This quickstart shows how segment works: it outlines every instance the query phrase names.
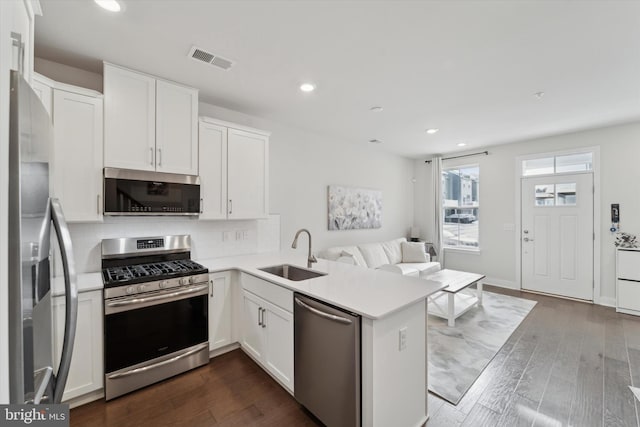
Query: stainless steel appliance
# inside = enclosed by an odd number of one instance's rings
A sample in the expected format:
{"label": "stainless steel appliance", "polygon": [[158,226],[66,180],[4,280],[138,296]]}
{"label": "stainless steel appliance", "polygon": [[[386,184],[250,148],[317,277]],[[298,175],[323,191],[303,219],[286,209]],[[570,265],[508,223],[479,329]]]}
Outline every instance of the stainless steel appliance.
{"label": "stainless steel appliance", "polygon": [[294,293],[294,393],[297,400],[327,426],[334,427],[352,427],[361,425],[361,317],[297,293]]}
{"label": "stainless steel appliance", "polygon": [[[49,197],[49,149],[52,138],[52,129],[49,117],[43,105],[35,93],[17,72],[11,71],[10,96],[9,189],[9,245],[8,262],[9,272],[9,325],[10,403],[60,403],[68,375],[75,336],[77,309],[77,296],[76,279],[70,234],[59,201]],[[60,365],[54,370],[51,282],[50,275],[51,225],[52,221],[60,247],[65,279],[66,319]]]}
{"label": "stainless steel appliance", "polygon": [[104,215],[197,215],[201,214],[200,181],[198,176],[165,173],[111,168],[104,168]]}
{"label": "stainless steel appliance", "polygon": [[190,260],[190,235],[135,238],[106,239],[102,241],[102,271],[104,286],[104,307],[105,395],[108,400],[207,363],[209,359],[208,328],[208,294],[209,286],[208,269]]}

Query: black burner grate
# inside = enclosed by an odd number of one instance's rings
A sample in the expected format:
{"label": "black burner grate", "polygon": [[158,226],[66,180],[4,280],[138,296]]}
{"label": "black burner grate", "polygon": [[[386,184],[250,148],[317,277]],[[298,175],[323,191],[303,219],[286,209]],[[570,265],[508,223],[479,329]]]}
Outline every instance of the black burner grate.
{"label": "black burner grate", "polygon": [[103,269],[103,281],[105,285],[133,283],[152,280],[159,280],[167,278],[204,273],[208,271],[205,267],[191,260],[176,260],[170,261],[125,266],[113,267]]}

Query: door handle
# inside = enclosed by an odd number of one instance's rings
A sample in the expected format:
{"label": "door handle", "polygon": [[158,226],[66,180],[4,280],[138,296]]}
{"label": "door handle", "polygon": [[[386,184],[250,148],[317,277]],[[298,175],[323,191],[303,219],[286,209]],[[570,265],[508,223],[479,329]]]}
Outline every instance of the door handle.
{"label": "door handle", "polygon": [[232,214],[232,209],[233,211],[232,207],[233,207],[232,203],[232,199],[229,199],[229,214]]}
{"label": "door handle", "polygon": [[346,324],[351,324],[352,322],[351,320],[343,317],[327,313],[310,306],[306,304],[297,298],[294,298],[296,303],[300,306],[323,318],[341,323]]}
{"label": "door handle", "polygon": [[200,201],[200,214],[203,214],[203,198],[201,198]]}
{"label": "door handle", "polygon": [[211,291],[210,292],[210,297],[213,297],[214,295],[214,293],[213,280],[210,280]]}
{"label": "door handle", "polygon": [[535,239],[531,239],[527,237],[526,237],[522,239],[524,240],[522,241],[527,242],[531,242],[529,241],[533,242],[534,240]]}
{"label": "door handle", "polygon": [[265,328],[266,327],[265,316],[264,317],[266,310],[267,309],[261,308],[262,312],[262,328]]}
{"label": "door handle", "polygon": [[150,153],[150,165],[153,166],[154,162],[154,151],[153,147],[149,147]]}
{"label": "door handle", "polygon": [[158,160],[158,166],[162,166],[162,153],[161,148],[156,149],[158,150],[158,156],[157,154]]}
{"label": "door handle", "polygon": [[261,307],[258,307],[258,325],[261,326],[262,326],[262,322],[261,317],[262,311]]}

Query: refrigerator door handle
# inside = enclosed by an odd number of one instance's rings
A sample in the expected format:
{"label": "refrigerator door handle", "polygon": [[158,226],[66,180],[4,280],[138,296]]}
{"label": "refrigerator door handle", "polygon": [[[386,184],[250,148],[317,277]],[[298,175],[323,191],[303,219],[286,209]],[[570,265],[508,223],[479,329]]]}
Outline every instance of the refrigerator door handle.
{"label": "refrigerator door handle", "polygon": [[68,226],[65,220],[61,205],[59,199],[51,199],[51,215],[60,248],[64,273],[65,289],[65,302],[66,306],[65,315],[65,323],[63,344],[60,362],[55,383],[53,403],[60,403],[68,377],[71,361],[76,331],[78,298],[77,281],[71,238]]}

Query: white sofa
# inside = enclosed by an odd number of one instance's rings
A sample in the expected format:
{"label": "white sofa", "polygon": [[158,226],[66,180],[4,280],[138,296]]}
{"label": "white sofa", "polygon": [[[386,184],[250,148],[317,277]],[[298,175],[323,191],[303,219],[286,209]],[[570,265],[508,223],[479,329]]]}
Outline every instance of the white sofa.
{"label": "white sofa", "polygon": [[[326,259],[336,261],[349,263],[365,267],[390,271],[405,275],[418,277],[434,273],[441,269],[440,262],[431,262],[429,254],[424,253],[425,262],[403,262],[403,241],[405,249],[404,259],[412,259],[410,255],[414,255],[413,259],[415,259],[415,253],[409,254],[411,248],[407,244],[406,238],[400,238],[389,241],[376,243],[363,244],[356,246],[342,246],[329,248],[319,252],[318,257]],[[424,244],[422,243],[422,251],[424,252]]]}

